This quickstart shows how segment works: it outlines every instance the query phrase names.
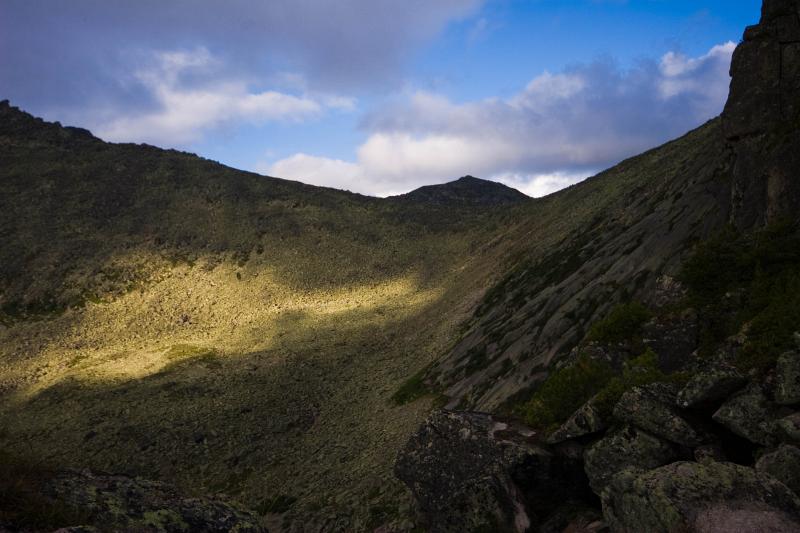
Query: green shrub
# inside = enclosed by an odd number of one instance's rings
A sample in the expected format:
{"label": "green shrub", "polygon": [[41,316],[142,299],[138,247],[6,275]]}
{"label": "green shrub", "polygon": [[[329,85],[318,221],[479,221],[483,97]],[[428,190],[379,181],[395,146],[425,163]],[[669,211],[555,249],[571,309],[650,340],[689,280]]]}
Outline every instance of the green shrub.
{"label": "green shrub", "polygon": [[640,331],[645,322],[651,317],[651,313],[641,304],[637,302],[631,302],[616,307],[603,319],[595,323],[591,328],[587,336],[587,340],[608,343],[616,343],[633,339]]}
{"label": "green shrub", "polygon": [[255,509],[262,516],[270,513],[277,514],[281,514],[286,512],[296,503],[297,498],[293,496],[281,494],[274,497],[263,500]]}
{"label": "green shrub", "polygon": [[[800,328],[800,233],[796,222],[779,222],[753,234],[741,234],[729,228],[698,246],[691,257],[684,263],[679,277],[689,289],[689,304],[697,308],[701,319],[701,354],[711,354],[725,338],[739,331],[745,323],[750,323],[747,342],[737,362],[745,370],[755,369],[761,371],[768,369],[780,353],[792,347],[792,333]],[[731,302],[725,295],[738,293],[738,299]]]}
{"label": "green shrub", "polygon": [[538,429],[545,430],[553,430],[570,416],[590,398],[601,390],[612,378],[614,374],[613,370],[609,364],[582,355],[574,365],[568,366],[553,372],[534,393],[532,397],[519,409],[520,413],[528,424]]}
{"label": "green shrub", "polygon": [[391,400],[397,405],[402,405],[410,403],[422,397],[432,394],[431,390],[424,382],[425,369],[410,378],[392,395]]}

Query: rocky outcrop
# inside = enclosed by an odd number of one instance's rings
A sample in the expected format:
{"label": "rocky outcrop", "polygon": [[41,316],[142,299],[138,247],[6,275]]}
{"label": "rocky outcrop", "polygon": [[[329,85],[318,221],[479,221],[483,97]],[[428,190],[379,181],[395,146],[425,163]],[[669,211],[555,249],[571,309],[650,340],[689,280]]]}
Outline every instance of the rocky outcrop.
{"label": "rocky outcrop", "polygon": [[734,53],[731,68],[732,81],[730,95],[723,113],[723,129],[734,154],[731,220],[740,228],[746,229],[797,213],[800,203],[800,149],[798,126],[800,119],[800,18],[797,0],[764,0],[761,20],[758,25],[747,28],[743,40]]}
{"label": "rocky outcrop", "polygon": [[[172,486],[164,483],[116,475],[105,475],[88,472],[67,471],[57,474],[45,487],[46,495],[89,516],[92,525],[100,527],[102,531],[175,532],[218,532],[267,533],[254,513],[242,509],[232,502],[198,497],[187,497]],[[89,531],[92,529],[72,529],[72,531]]]}
{"label": "rocky outcrop", "polygon": [[395,466],[396,475],[409,486],[417,502],[422,521],[430,532],[451,532],[474,531],[481,529],[502,532],[525,532],[566,501],[581,498],[586,482],[579,460],[550,451],[535,443],[535,434],[529,430],[498,420],[487,414],[438,410],[433,413],[400,453]]}
{"label": "rocky outcrop", "polygon": [[603,496],[604,514],[612,530],[618,533],[671,533],[679,531],[703,533],[742,532],[787,532],[800,530],[800,499],[784,485],[770,476],[736,464],[715,462],[705,463],[678,462],[644,473],[628,470],[617,475]]}

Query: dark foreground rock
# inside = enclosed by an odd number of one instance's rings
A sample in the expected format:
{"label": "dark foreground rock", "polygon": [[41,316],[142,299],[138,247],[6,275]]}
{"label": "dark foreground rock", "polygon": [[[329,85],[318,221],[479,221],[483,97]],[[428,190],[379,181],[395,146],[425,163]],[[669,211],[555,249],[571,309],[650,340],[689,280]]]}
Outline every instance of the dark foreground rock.
{"label": "dark foreground rock", "polygon": [[503,532],[524,532],[537,525],[562,504],[570,500],[579,500],[584,496],[587,484],[579,459],[554,453],[537,444],[533,432],[500,421],[487,414],[440,410],[434,412],[401,452],[395,466],[396,475],[408,485],[414,495],[422,521],[430,532],[457,532],[481,530]]}
{"label": "dark foreground rock", "polygon": [[604,514],[614,532],[623,533],[660,533],[685,532],[708,533],[738,532],[761,533],[786,533],[800,531],[800,500],[786,486],[769,476],[746,467],[729,463],[700,463],[678,462],[644,473],[629,470],[618,474],[603,495]]}
{"label": "dark foreground rock", "polygon": [[[232,502],[202,498],[190,498],[182,494],[174,487],[164,483],[122,476],[93,474],[86,471],[79,472],[68,471],[57,474],[48,484],[46,491],[49,496],[79,510],[89,516],[93,525],[104,531],[172,532],[217,532],[266,533],[255,514],[242,509]],[[71,531],[92,531],[84,528]]]}

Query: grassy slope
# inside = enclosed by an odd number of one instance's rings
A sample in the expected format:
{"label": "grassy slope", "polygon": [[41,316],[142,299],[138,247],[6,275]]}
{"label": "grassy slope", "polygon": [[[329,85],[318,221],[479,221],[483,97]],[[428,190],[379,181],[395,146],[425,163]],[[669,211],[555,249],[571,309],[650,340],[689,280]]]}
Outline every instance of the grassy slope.
{"label": "grassy slope", "polygon": [[[280,495],[299,498],[292,510],[301,520],[347,518],[356,530],[401,512],[407,496],[390,475],[395,453],[429,410],[429,398],[398,407],[389,400],[401,384],[450,350],[492,279],[511,278],[568,247],[584,233],[614,236],[639,232],[631,218],[661,202],[663,219],[680,217],[682,206],[663,201],[686,183],[717,130],[714,122],[688,138],[637,158],[567,191],[510,209],[486,210],[442,208],[380,200],[240,172],[185,154],[132,145],[111,145],[16,115],[0,124],[0,235],[11,245],[0,248],[0,287],[6,327],[0,326],[0,423],[0,447],[36,455],[60,464],[129,472],[172,481],[199,492],[227,491],[253,506]],[[541,280],[523,278],[492,305],[495,316],[478,313],[477,329],[515,312]],[[608,252],[623,257],[627,249],[611,238]]]}
{"label": "grassy slope", "polygon": [[474,273],[472,254],[501,227],[492,213],[403,205],[236,171],[190,155],[133,145],[112,145],[8,111],[0,125],[0,231],[6,244],[0,251],[3,322],[0,331],[0,426],[8,428],[0,437],[3,448],[31,454],[57,464],[126,472],[173,481],[198,492],[227,491],[253,506],[282,494],[298,498],[295,510],[323,507],[322,515],[355,513],[354,524],[363,526],[377,514],[395,514],[405,495],[390,473],[395,451],[426,414],[428,401],[397,408],[389,399],[400,383],[445,351],[456,325],[466,317],[484,282]]}

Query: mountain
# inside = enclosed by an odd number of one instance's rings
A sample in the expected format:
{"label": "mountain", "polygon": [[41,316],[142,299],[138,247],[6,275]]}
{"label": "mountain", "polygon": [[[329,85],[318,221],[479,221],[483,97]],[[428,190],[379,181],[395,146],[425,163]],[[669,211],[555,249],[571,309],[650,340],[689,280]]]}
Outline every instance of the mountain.
{"label": "mountain", "polygon": [[480,205],[489,206],[510,205],[526,201],[530,198],[515,189],[499,183],[470,176],[466,176],[452,182],[438,185],[424,186],[405,194],[393,197],[393,200],[442,206],[465,205]]}
{"label": "mountain", "polygon": [[[228,494],[259,513],[272,531],[329,531],[408,530],[410,521],[443,532],[470,526],[515,530],[544,527],[560,502],[575,499],[587,517],[611,523],[615,531],[657,530],[625,513],[646,507],[647,487],[694,486],[689,503],[664,497],[638,516],[682,516],[716,493],[735,503],[750,493],[754,507],[774,509],[774,520],[796,521],[793,491],[755,468],[755,453],[792,464],[794,437],[777,436],[777,426],[792,435],[796,402],[775,385],[792,372],[793,332],[799,330],[796,228],[800,211],[799,69],[800,17],[797,0],[767,0],[760,25],[748,29],[733,58],[731,97],[722,115],[682,137],[543,199],[530,199],[506,186],[469,177],[383,200],[244,172],[189,154],[142,145],[105,143],[86,131],[45,122],[4,103],[0,104],[0,430],[0,447],[10,456],[30,456],[34,462],[164,481],[187,494]],[[673,388],[700,379],[722,353],[726,373],[712,383],[719,396],[679,410]],[[653,436],[687,418],[709,431]],[[616,458],[645,457],[627,477],[607,484],[624,466]],[[739,420],[742,412],[753,412],[770,427]],[[725,454],[733,465],[701,462]],[[621,406],[618,419],[608,421],[608,407]],[[716,413],[736,393],[735,407]]]}

